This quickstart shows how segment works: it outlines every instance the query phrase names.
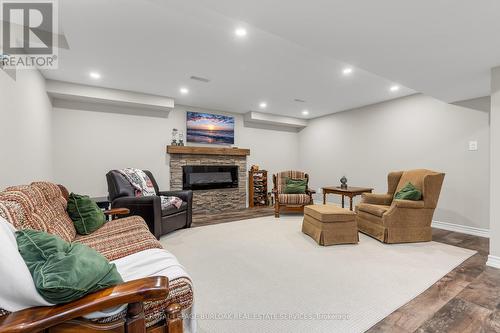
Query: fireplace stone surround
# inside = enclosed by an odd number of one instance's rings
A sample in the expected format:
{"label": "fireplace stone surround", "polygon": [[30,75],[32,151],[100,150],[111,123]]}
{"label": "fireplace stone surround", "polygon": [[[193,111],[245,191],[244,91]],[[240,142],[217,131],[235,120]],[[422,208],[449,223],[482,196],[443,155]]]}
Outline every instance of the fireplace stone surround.
{"label": "fireplace stone surround", "polygon": [[[213,214],[246,208],[246,194],[247,162],[246,154],[237,155],[233,154],[225,154],[224,149],[212,147],[213,151],[207,150],[210,154],[205,154],[196,152],[194,153],[186,149],[186,152],[178,153],[174,153],[170,152],[170,186],[171,190],[182,190],[183,184],[183,172],[182,167],[189,165],[233,165],[238,166],[238,188],[225,188],[201,190],[197,190],[193,191],[193,214]],[[231,148],[227,148],[229,153],[232,153]]]}

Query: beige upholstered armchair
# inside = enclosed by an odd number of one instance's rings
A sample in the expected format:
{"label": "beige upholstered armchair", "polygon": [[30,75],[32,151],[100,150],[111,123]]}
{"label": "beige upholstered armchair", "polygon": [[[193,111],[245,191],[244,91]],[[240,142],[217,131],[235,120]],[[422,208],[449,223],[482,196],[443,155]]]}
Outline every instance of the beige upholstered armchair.
{"label": "beige upholstered armchair", "polygon": [[284,191],[286,183],[286,178],[299,179],[307,179],[307,183],[309,183],[309,175],[300,171],[284,171],[273,175],[273,190],[275,206],[275,217],[280,217],[280,211],[288,211],[303,212],[304,206],[307,205],[313,204],[313,195],[316,191],[307,188],[305,194],[285,194]]}
{"label": "beige upholstered armchair", "polygon": [[[388,243],[420,242],[432,240],[432,232],[431,225],[433,214],[437,204],[445,174],[423,169],[405,171],[391,172],[388,176],[388,194],[376,194],[366,193],[362,195],[362,201],[356,207],[358,230],[371,236],[383,242]],[[422,192],[422,200],[418,201],[402,200],[393,199],[395,193],[405,186],[409,181]]]}

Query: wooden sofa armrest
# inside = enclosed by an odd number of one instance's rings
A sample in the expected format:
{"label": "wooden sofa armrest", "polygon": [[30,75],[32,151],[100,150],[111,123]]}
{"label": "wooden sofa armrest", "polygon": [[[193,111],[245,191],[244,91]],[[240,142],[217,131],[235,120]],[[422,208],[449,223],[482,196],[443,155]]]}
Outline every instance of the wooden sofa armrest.
{"label": "wooden sofa armrest", "polygon": [[317,192],[315,190],[311,189],[307,189],[306,192],[306,194],[311,195],[315,194]]}
{"label": "wooden sofa armrest", "polygon": [[154,300],[167,297],[168,293],[168,279],[162,276],[144,278],[131,281],[112,287],[101,290],[85,296],[80,299],[69,303],[48,307],[35,307],[15,312],[0,318],[0,331],[5,333],[30,332],[37,332],[62,323],[91,313],[97,311],[110,308],[124,304],[141,302],[149,300]]}
{"label": "wooden sofa armrest", "polygon": [[362,193],[362,203],[365,203],[379,205],[391,205],[391,204],[393,200],[393,196],[389,194],[384,194],[366,193]]}
{"label": "wooden sofa armrest", "polygon": [[113,209],[105,210],[104,213],[106,215],[114,216],[117,215],[126,215],[130,214],[130,209],[126,208],[111,208]]}

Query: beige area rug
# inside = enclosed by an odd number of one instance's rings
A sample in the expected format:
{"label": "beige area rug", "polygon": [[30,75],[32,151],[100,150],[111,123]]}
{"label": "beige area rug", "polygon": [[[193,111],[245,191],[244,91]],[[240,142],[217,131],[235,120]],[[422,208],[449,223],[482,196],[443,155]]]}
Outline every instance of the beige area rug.
{"label": "beige area rug", "polygon": [[360,233],[360,244],[320,247],[309,237],[301,233],[301,216],[282,216],[282,218],[266,217],[190,229],[184,229],[161,238],[162,245],[175,255],[194,280],[195,308],[198,319],[198,332],[234,333],[259,332],[363,332],[398,308],[417,296],[476,252],[436,242],[409,244],[386,245]]}

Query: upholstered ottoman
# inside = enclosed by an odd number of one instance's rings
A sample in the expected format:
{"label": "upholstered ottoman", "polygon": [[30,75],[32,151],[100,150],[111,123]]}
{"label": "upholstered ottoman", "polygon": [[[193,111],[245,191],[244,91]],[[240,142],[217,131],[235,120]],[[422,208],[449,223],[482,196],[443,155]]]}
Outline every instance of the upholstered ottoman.
{"label": "upholstered ottoman", "polygon": [[304,207],[304,218],[302,228],[302,232],[310,236],[320,245],[330,245],[341,244],[358,243],[359,239],[357,225],[355,218],[356,214],[352,211],[332,205],[310,205]]}

